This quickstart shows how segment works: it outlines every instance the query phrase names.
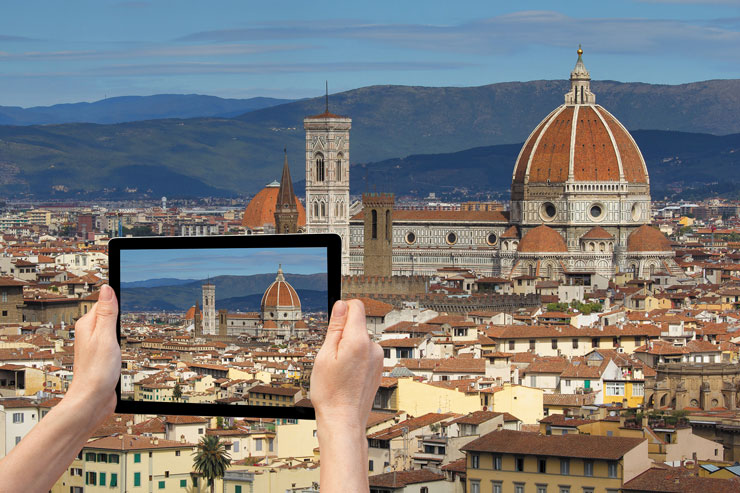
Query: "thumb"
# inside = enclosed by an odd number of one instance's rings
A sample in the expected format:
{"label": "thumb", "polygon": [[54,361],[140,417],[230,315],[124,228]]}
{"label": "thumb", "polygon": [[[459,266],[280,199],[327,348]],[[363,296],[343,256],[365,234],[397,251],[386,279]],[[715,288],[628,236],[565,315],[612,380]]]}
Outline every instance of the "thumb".
{"label": "thumb", "polygon": [[115,328],[118,312],[118,306],[114,290],[108,285],[104,285],[101,289],[98,301],[95,307],[95,330],[105,330],[110,327]]}
{"label": "thumb", "polygon": [[347,303],[342,300],[338,300],[333,307],[324,343],[321,349],[326,348],[332,352],[336,352],[337,347],[342,337],[347,318],[348,309],[347,307]]}

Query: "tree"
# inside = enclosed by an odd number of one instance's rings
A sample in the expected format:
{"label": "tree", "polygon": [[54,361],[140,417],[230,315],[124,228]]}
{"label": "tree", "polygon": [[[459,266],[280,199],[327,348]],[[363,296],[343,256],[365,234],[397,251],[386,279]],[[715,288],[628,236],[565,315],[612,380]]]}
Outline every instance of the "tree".
{"label": "tree", "polygon": [[182,389],[179,384],[179,382],[177,382],[173,390],[173,397],[175,401],[179,402],[182,397]]}
{"label": "tree", "polygon": [[193,455],[195,456],[194,463],[194,468],[198,473],[209,481],[210,489],[211,493],[215,492],[215,478],[222,478],[231,463],[231,456],[226,450],[225,445],[220,439],[219,435],[205,435],[199,442],[197,451]]}
{"label": "tree", "polygon": [[224,427],[224,422],[223,417],[219,416],[216,419],[216,428],[221,429]]}

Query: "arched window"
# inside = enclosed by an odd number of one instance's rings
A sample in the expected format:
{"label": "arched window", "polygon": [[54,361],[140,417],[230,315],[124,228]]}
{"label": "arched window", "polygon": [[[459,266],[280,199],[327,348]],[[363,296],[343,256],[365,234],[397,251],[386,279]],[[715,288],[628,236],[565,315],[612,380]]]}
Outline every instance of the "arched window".
{"label": "arched window", "polygon": [[548,279],[553,279],[553,273],[554,275],[553,268],[553,267],[550,263],[547,267],[547,275]]}
{"label": "arched window", "polygon": [[314,202],[314,217],[318,218],[319,216],[319,207],[318,202]]}
{"label": "arched window", "polygon": [[342,164],[343,154],[339,153],[337,156],[336,166],[335,171],[335,178],[338,182],[342,180]]}
{"label": "arched window", "polygon": [[534,274],[534,265],[532,265],[530,264],[528,268],[528,274],[529,276],[533,276]]}
{"label": "arched window", "polygon": [[378,224],[377,223],[377,210],[373,209],[371,212],[371,238],[373,239],[377,239],[377,228]]}
{"label": "arched window", "polygon": [[322,154],[318,153],[315,158],[316,168],[316,174],[315,178],[317,182],[323,182],[325,178],[325,171],[324,158]]}
{"label": "arched window", "polygon": [[655,264],[651,264],[649,268],[649,273],[651,277],[655,274]]}
{"label": "arched window", "polygon": [[606,250],[606,246],[605,242],[600,242],[599,247],[600,252],[605,252]]}
{"label": "arched window", "polygon": [[320,204],[321,210],[321,216],[322,218],[326,216],[326,206],[325,202],[321,202],[321,206]]}
{"label": "arched window", "polygon": [[391,215],[390,210],[386,210],[385,218],[386,224],[386,240],[390,241],[392,237],[392,230]]}

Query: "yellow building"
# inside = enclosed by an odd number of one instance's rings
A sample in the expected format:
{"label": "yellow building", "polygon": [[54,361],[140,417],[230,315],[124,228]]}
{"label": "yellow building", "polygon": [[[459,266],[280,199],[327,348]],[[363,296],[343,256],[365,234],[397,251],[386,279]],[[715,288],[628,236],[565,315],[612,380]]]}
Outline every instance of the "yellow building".
{"label": "yellow building", "polygon": [[49,226],[51,223],[51,211],[40,209],[34,209],[26,212],[26,214],[31,224]]}
{"label": "yellow building", "polygon": [[75,475],[82,473],[85,493],[119,491],[135,492],[166,491],[179,491],[191,493],[209,491],[206,482],[193,474],[193,453],[196,449],[193,443],[164,440],[136,435],[123,434],[91,440],[81,450],[81,459],[72,464],[71,468],[76,468]]}
{"label": "yellow building", "polygon": [[604,404],[611,404],[616,403],[623,404],[626,402],[626,408],[635,408],[641,406],[644,401],[644,380],[605,380],[602,395]]}
{"label": "yellow building", "polygon": [[488,433],[461,448],[466,454],[467,491],[471,493],[491,492],[496,493],[552,492],[591,493],[617,493],[624,483],[637,476],[649,468],[647,440],[636,438],[606,437],[570,434],[545,436],[533,433],[505,430]]}
{"label": "yellow building", "polygon": [[443,413],[452,412],[460,414],[465,414],[482,409],[480,398],[477,391],[473,393],[463,392],[451,387],[418,382],[410,378],[399,378],[397,384],[396,397],[396,409],[406,412],[414,416],[419,416],[424,414],[441,412]]}
{"label": "yellow building", "polygon": [[488,411],[499,412],[505,412],[514,416],[520,420],[525,424],[535,424],[544,417],[543,398],[544,390],[542,389],[506,383],[501,387],[490,393],[482,392],[482,400]]}
{"label": "yellow building", "polygon": [[294,420],[295,422],[280,424],[276,426],[277,452],[277,456],[283,458],[291,457],[296,458],[315,458],[314,449],[318,448],[317,429],[316,420]]}

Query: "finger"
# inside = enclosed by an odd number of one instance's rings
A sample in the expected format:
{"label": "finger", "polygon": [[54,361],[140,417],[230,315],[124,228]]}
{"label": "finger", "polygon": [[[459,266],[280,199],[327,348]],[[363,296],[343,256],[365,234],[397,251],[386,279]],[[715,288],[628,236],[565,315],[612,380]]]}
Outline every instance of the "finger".
{"label": "finger", "polygon": [[368,335],[366,325],[366,321],[364,304],[359,300],[354,299],[347,302],[348,308],[347,318],[343,337],[352,339],[357,338],[361,338],[368,339]]}
{"label": "finger", "polygon": [[109,330],[114,331],[115,329],[118,312],[118,307],[116,298],[113,289],[107,285],[103,285],[99,295],[98,301],[94,307],[95,313],[95,330]]}
{"label": "finger", "polygon": [[334,303],[327,331],[326,337],[322,349],[325,347],[333,352],[335,352],[343,333],[347,318],[348,307],[346,302],[340,300]]}

